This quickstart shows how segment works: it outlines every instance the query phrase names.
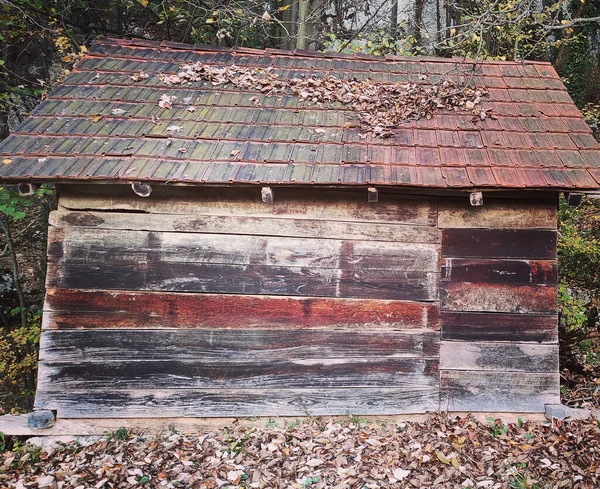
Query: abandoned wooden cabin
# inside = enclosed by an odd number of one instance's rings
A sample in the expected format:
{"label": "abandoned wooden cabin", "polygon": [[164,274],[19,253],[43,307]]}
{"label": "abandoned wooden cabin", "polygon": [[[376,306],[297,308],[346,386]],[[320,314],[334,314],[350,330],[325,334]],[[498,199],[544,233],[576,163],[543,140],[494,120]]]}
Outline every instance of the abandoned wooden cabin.
{"label": "abandoned wooden cabin", "polygon": [[358,126],[355,112],[341,103],[320,104],[289,93],[271,95],[250,88],[200,79],[171,84],[158,74],[177,74],[184,63],[201,62],[214,67],[262,68],[285,79],[329,75],[343,79],[431,84],[465,64],[448,59],[324,55],[320,53],[198,47],[177,44],[105,39],[95,45],[57,89],[0,145],[0,181],[11,183],[56,183],[59,208],[50,215],[47,284],[35,409],[56,411],[59,418],[131,418],[424,413],[430,411],[544,412],[545,405],[559,403],[557,312],[556,211],[560,191],[572,199],[600,186],[600,149],[553,68],[545,62],[483,62],[474,67],[473,84],[488,88],[479,105],[490,108],[489,117],[474,117],[471,110],[436,109],[429,118],[405,121],[385,139]]}

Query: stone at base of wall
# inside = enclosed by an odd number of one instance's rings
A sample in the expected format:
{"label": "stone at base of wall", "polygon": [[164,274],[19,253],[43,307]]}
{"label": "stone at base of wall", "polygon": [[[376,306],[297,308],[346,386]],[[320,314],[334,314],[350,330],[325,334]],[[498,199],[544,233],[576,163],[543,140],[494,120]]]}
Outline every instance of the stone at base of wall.
{"label": "stone at base of wall", "polygon": [[547,404],[545,407],[545,415],[548,420],[554,420],[552,419],[561,420],[567,419],[576,420],[582,420],[589,419],[592,415],[599,419],[600,415],[600,411],[593,409],[594,410],[579,408],[573,408],[560,404]]}

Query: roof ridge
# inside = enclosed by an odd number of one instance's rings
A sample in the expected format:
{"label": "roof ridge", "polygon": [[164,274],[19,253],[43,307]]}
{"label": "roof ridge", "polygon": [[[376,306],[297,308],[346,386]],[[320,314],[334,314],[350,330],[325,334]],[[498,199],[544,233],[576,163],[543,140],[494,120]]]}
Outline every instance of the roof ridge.
{"label": "roof ridge", "polygon": [[519,61],[503,60],[482,60],[478,61],[472,58],[456,56],[450,57],[391,55],[379,56],[362,53],[349,53],[323,52],[301,49],[288,50],[275,48],[268,48],[262,49],[239,46],[229,47],[221,47],[204,44],[190,44],[172,41],[160,41],[132,38],[134,39],[123,39],[111,37],[98,39],[90,48],[89,53],[93,54],[95,46],[99,44],[154,48],[158,49],[162,47],[177,50],[232,53],[233,54],[266,55],[315,58],[330,58],[351,59],[373,61],[387,61],[391,62],[398,61],[448,63],[459,63],[464,64],[518,66],[529,65],[552,66],[551,62],[535,60],[523,60]]}

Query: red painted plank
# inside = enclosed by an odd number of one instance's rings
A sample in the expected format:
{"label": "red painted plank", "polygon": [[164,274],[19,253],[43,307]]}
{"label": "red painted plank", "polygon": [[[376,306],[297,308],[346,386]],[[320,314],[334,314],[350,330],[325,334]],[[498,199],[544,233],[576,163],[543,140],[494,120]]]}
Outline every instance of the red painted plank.
{"label": "red painted plank", "polygon": [[136,292],[49,289],[46,298],[46,309],[53,312],[47,312],[44,319],[45,328],[55,329],[98,328],[234,328],[238,329],[257,328],[312,328],[343,327],[367,329],[387,328],[394,329],[429,329],[438,330],[440,326],[439,310],[437,305],[405,301],[396,301],[263,296]]}

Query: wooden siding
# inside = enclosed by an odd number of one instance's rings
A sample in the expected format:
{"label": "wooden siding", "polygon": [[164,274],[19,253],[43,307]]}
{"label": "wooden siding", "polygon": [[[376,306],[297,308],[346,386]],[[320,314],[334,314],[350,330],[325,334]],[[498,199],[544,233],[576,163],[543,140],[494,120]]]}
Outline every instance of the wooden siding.
{"label": "wooden siding", "polygon": [[60,187],[59,209],[50,215],[48,292],[46,299],[36,408],[56,409],[61,417],[90,417],[223,416],[418,413],[439,408],[439,363],[440,327],[439,300],[441,232],[437,227],[437,201],[433,198],[417,198],[381,193],[379,203],[368,203],[365,195],[352,192],[276,189],[274,205],[262,203],[258,192],[242,189],[160,190],[146,200],[114,189]]}
{"label": "wooden siding", "polygon": [[545,403],[558,401],[558,360],[556,298],[556,202],[552,200],[485,199],[484,207],[472,208],[466,199],[401,195],[380,190],[378,203],[368,203],[365,191],[321,189],[275,189],[274,204],[262,203],[259,189],[157,187],[150,198],[142,199],[123,186],[59,186],[59,209],[50,215],[48,286],[44,314],[36,408],[57,409],[59,417],[298,416],[336,414],[400,414],[442,410],[469,411],[542,412]]}
{"label": "wooden siding", "polygon": [[469,209],[467,202],[448,199],[439,201],[439,227],[442,231],[442,255],[440,305],[441,310],[440,389],[440,409],[455,411],[543,412],[545,403],[559,403],[558,347],[557,328],[556,200],[529,201],[519,200],[506,201],[485,199],[483,207]]}

